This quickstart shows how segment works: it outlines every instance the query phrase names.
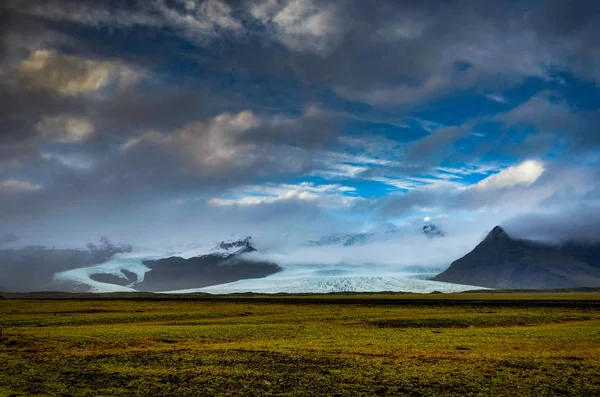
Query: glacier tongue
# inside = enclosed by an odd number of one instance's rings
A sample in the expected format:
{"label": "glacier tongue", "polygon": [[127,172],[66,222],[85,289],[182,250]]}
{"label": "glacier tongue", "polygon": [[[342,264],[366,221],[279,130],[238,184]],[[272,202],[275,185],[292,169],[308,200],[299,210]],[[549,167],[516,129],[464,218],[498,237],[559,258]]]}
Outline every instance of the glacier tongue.
{"label": "glacier tongue", "polygon": [[320,277],[280,278],[276,275],[271,277],[243,280],[231,283],[196,289],[169,291],[175,293],[202,292],[217,294],[223,294],[248,292],[261,293],[318,293],[341,292],[382,292],[386,291],[401,292],[430,293],[434,291],[445,292],[460,292],[468,290],[483,289],[487,288],[425,280],[407,276],[401,277],[367,277],[363,276],[347,277],[326,276]]}

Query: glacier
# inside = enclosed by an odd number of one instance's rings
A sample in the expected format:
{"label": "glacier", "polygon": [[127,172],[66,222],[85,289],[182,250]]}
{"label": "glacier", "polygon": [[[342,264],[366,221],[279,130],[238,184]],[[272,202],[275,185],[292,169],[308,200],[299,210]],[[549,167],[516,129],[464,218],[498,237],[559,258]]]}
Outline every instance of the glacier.
{"label": "glacier", "polygon": [[78,284],[88,286],[92,292],[134,292],[133,284],[126,286],[122,286],[114,284],[98,282],[89,277],[95,274],[111,274],[120,277],[124,277],[120,270],[126,270],[135,273],[139,281],[143,280],[145,273],[151,269],[142,264],[142,260],[160,258],[165,254],[161,252],[155,252],[144,250],[139,250],[131,253],[115,255],[111,260],[102,264],[89,267],[75,269],[57,273],[53,276],[55,281],[61,283],[61,282]]}
{"label": "glacier", "polygon": [[[385,291],[421,293],[440,292],[458,292],[485,288],[480,287],[433,281],[429,279],[445,269],[426,266],[395,265],[382,263],[375,264],[363,263],[365,258],[359,258],[358,263],[350,263],[343,261],[336,263],[300,263],[296,262],[280,263],[291,256],[296,258],[295,253],[281,252],[279,256],[272,253],[265,256],[259,252],[246,252],[242,253],[246,259],[271,260],[281,264],[283,271],[263,278],[249,279],[207,287],[163,292],[174,293],[183,293],[200,292],[215,294],[244,293],[318,293],[341,292],[381,292]],[[250,239],[246,238],[243,244],[232,244],[223,242],[217,245],[204,245],[172,246],[161,249],[134,248],[133,252],[125,254],[117,254],[109,261],[99,265],[62,272],[55,275],[55,280],[87,286],[93,292],[135,292],[135,282],[125,286],[95,281],[90,276],[97,274],[110,274],[120,277],[124,277],[120,270],[126,270],[137,274],[138,282],[143,280],[146,272],[151,270],[141,262],[148,259],[158,259],[173,256],[188,258],[210,254],[226,257],[248,249]],[[307,258],[311,262],[317,262],[316,258]],[[350,256],[353,251],[347,251]],[[316,247],[309,250],[320,249]]]}
{"label": "glacier", "polygon": [[487,289],[482,287],[471,286],[439,282],[410,277],[347,277],[326,276],[322,277],[308,277],[284,279],[270,279],[270,278],[243,280],[231,283],[202,288],[185,290],[169,291],[171,293],[181,293],[202,292],[214,294],[224,294],[249,292],[256,293],[320,293],[343,292],[393,292],[430,293],[436,291],[448,293],[472,290]]}

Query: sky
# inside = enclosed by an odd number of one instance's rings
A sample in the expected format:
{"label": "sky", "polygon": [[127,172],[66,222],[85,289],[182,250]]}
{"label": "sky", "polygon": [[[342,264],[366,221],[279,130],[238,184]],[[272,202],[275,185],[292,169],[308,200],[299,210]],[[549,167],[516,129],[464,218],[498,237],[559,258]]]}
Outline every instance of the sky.
{"label": "sky", "polygon": [[595,0],[502,1],[456,0],[417,1],[307,0],[93,0],[3,0],[0,11],[0,233],[14,233],[25,241],[64,245],[81,244],[103,235],[128,243],[171,243],[215,240],[240,235],[262,236],[266,239],[301,240],[339,232],[375,232],[392,228],[408,230],[432,221],[453,236],[468,235],[473,243],[498,223],[520,236],[545,239],[598,239],[600,182],[600,8]]}

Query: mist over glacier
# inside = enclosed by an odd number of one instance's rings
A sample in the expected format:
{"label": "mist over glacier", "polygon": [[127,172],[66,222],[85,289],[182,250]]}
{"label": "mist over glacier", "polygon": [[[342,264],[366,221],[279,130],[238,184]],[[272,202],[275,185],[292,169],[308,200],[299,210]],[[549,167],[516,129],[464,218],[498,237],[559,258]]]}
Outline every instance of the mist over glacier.
{"label": "mist over glacier", "polygon": [[[468,232],[445,225],[444,230],[449,232],[442,237],[431,238],[422,233],[420,222],[384,232],[375,231],[365,240],[349,246],[340,243],[315,246],[310,240],[260,235],[251,239],[256,251],[243,254],[243,258],[251,261],[276,263],[282,268],[281,272],[264,278],[248,280],[195,290],[214,293],[239,292],[314,292],[386,290],[414,292],[420,292],[465,290],[464,286],[452,286],[426,280],[446,268],[452,261],[468,252],[480,239],[480,232]],[[208,241],[176,245],[166,244],[145,248],[138,245],[131,254],[119,254],[106,263],[91,267],[71,270],[57,274],[54,279],[61,282],[70,282],[88,286],[93,292],[134,291],[137,283],[121,286],[92,280],[90,276],[96,274],[109,274],[123,278],[122,269],[135,273],[140,281],[150,269],[141,263],[145,260],[176,256],[187,259],[208,254],[218,241]]]}

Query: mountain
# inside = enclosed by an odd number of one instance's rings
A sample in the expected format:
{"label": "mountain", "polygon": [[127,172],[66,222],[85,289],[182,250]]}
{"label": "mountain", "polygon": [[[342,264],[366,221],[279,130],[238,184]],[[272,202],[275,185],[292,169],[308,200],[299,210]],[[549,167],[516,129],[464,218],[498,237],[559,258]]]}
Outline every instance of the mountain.
{"label": "mountain", "polygon": [[427,224],[422,227],[422,233],[426,236],[430,238],[442,237],[446,234],[435,225],[433,224]]}
{"label": "mountain", "polygon": [[436,276],[433,280],[438,281],[505,289],[542,289],[588,287],[600,287],[600,245],[571,242],[555,245],[513,238],[497,225],[481,243],[465,256],[453,262],[447,270]]}
{"label": "mountain", "polygon": [[[385,239],[387,234],[388,235],[399,233],[398,229],[394,227],[388,227],[385,231],[376,233],[375,232],[349,233],[338,233],[324,236],[317,240],[311,240],[309,243],[314,246],[340,245],[346,247],[367,244],[380,239]],[[427,237],[432,238],[442,237],[446,235],[441,229],[434,224],[429,223],[422,226],[421,233]]]}
{"label": "mountain", "polygon": [[144,274],[144,279],[132,287],[139,291],[162,291],[198,288],[237,281],[244,279],[261,278],[278,272],[282,270],[277,264],[265,261],[253,261],[247,259],[242,255],[256,250],[251,244],[251,238],[247,237],[243,239],[220,243],[206,254],[186,259],[177,256],[154,260],[147,260],[142,262],[151,270]]}
{"label": "mountain", "polygon": [[315,246],[334,245],[350,246],[364,244],[374,235],[371,233],[348,233],[346,234],[334,234],[322,237],[318,240],[314,240],[310,241],[310,244]]}

